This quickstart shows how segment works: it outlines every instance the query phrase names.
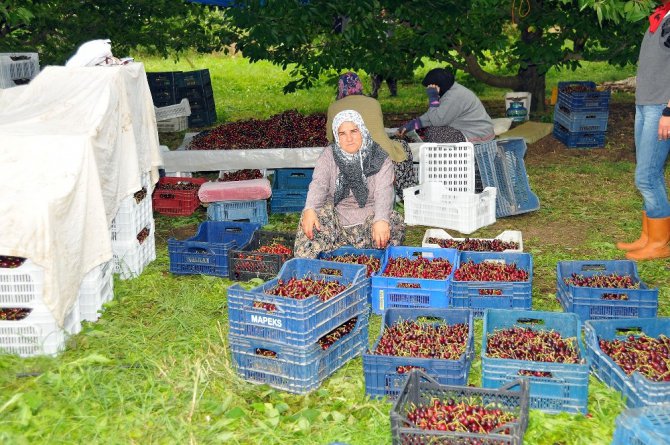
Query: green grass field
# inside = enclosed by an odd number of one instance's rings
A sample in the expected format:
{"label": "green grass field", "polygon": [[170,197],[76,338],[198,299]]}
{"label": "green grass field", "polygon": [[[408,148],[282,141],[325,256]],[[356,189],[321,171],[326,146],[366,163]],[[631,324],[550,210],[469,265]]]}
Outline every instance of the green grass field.
{"label": "green grass field", "polygon": [[[67,350],[57,357],[20,358],[7,355],[0,357],[0,444],[212,444],[328,444],[337,440],[354,445],[390,444],[389,402],[366,399],[361,357],[352,360],[315,391],[302,397],[240,380],[232,367],[228,337],[226,290],[231,281],[211,276],[177,276],[170,274],[166,243],[169,236],[193,234],[198,223],[207,219],[202,208],[192,216],[172,218],[156,214],[157,257],[136,280],[115,280],[115,299],[107,305],[99,322],[86,324],[83,331],[70,339]],[[525,249],[534,259],[533,306],[535,310],[561,311],[556,299],[556,262],[566,260],[622,258],[613,241],[636,236],[640,200],[633,186],[634,163],[603,160],[585,151],[558,164],[527,162],[531,188],[540,196],[541,208],[536,212],[502,219],[472,235],[483,238],[493,237],[506,229],[522,230]],[[144,60],[148,71],[209,68],[212,74],[220,120],[263,118],[292,107],[306,113],[326,110],[335,89],[324,79],[316,90],[283,96],[280,89],[288,78],[279,69],[268,64],[249,65],[243,58],[192,56],[192,67],[184,58],[179,64],[153,59]],[[533,409],[524,443],[535,445],[603,445],[611,443],[615,419],[625,406],[620,394],[590,377],[588,416],[567,414],[549,415]],[[659,315],[668,316],[670,274],[664,261],[650,261],[639,265],[641,280],[659,291]],[[399,99],[389,99],[387,89],[381,95],[383,109],[402,111],[421,109],[425,101],[417,81],[401,85]],[[629,76],[632,71],[591,64],[577,73],[552,73],[548,87],[563,79],[612,80]],[[271,215],[268,230],[294,231],[298,222],[297,215]],[[476,322],[477,352],[468,381],[476,386],[482,382],[480,353],[482,322]],[[420,245],[426,227],[409,227],[407,245]],[[371,343],[380,331],[380,316],[372,316],[368,335]],[[502,92],[487,89],[484,97],[502,99]]]}

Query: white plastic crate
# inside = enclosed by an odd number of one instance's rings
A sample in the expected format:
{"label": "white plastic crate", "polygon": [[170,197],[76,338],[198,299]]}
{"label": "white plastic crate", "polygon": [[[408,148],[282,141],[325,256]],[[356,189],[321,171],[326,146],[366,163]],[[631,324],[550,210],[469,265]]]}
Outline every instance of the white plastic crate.
{"label": "white plastic crate", "polygon": [[[519,249],[507,249],[502,252],[523,252],[522,232],[515,230],[505,230],[493,239],[480,239],[486,241],[498,240],[506,242],[513,242],[519,245]],[[456,241],[465,241],[465,238],[454,238],[448,234],[444,229],[426,229],[422,243],[422,247],[442,247],[437,244],[427,242],[429,238],[446,239],[450,239]]]}
{"label": "white plastic crate", "polygon": [[44,271],[42,267],[35,264],[30,259],[26,259],[22,265],[16,268],[0,268],[0,307],[17,307],[47,310],[43,301]]}
{"label": "white plastic crate", "polygon": [[79,291],[78,301],[79,301],[81,317],[82,321],[96,321],[99,317],[99,311],[104,303],[110,301],[113,297],[113,275],[114,265],[113,261],[109,261],[96,267],[87,274],[82,281]]}
{"label": "white plastic crate", "polygon": [[475,193],[475,160],[473,143],[465,143],[431,143],[421,145],[419,156],[419,183],[434,182],[442,183],[448,191],[459,193]]}
{"label": "white plastic crate", "polygon": [[116,243],[126,243],[135,239],[137,235],[143,228],[148,226],[154,221],[152,205],[152,197],[150,192],[145,187],[146,193],[142,199],[138,202],[134,194],[123,199],[116,216],[110,225],[110,234],[113,248]]}
{"label": "white plastic crate", "polygon": [[25,319],[12,321],[0,320],[0,350],[24,357],[39,355],[54,355],[63,350],[68,336],[78,333],[81,329],[80,310],[79,304],[77,301],[66,315],[64,322],[64,328],[59,327],[50,311],[45,308],[33,309]]}
{"label": "white plastic crate", "polygon": [[17,85],[16,81],[23,81],[32,79],[39,74],[39,58],[37,53],[0,53],[0,88],[9,88]]}
{"label": "white plastic crate", "polygon": [[491,187],[486,187],[481,194],[469,193],[452,193],[443,184],[435,182],[427,182],[418,186],[404,189],[405,222],[410,225],[422,225],[456,230],[465,234],[471,233],[482,227],[492,224],[496,222],[495,211],[496,189]]}
{"label": "white plastic crate", "polygon": [[172,105],[164,107],[154,107],[156,116],[156,119],[158,122],[181,117],[187,117],[191,115],[191,110],[189,102],[187,98],[183,98],[179,104]]}
{"label": "white plastic crate", "polygon": [[188,117],[178,117],[161,121],[157,121],[157,128],[158,132],[163,133],[184,131],[184,130],[188,129]]}
{"label": "white plastic crate", "polygon": [[121,242],[113,244],[113,251],[114,273],[119,274],[121,279],[130,279],[139,276],[142,272],[145,266],[156,258],[155,239],[155,225],[153,220],[149,226],[150,233],[141,245],[136,239],[122,243]]}

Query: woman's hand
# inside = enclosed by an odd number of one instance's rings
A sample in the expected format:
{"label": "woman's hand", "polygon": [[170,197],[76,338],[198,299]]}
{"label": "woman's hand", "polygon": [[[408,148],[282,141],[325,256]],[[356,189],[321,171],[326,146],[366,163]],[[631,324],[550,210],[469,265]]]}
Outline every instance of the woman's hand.
{"label": "woman's hand", "polygon": [[430,84],[425,88],[429,89],[430,88],[434,88],[439,95],[440,89],[440,87],[438,85],[434,84]]}
{"label": "woman's hand", "polygon": [[312,240],[314,236],[313,230],[315,229],[320,232],[321,228],[315,209],[307,209],[303,211],[301,222],[301,227],[308,239]]}
{"label": "woman's hand", "polygon": [[659,121],[658,132],[658,140],[665,140],[670,139],[670,117],[666,116],[662,116]]}
{"label": "woman's hand", "polygon": [[372,236],[373,244],[378,248],[385,248],[389,241],[390,237],[390,227],[389,223],[383,220],[379,220],[372,225]]}

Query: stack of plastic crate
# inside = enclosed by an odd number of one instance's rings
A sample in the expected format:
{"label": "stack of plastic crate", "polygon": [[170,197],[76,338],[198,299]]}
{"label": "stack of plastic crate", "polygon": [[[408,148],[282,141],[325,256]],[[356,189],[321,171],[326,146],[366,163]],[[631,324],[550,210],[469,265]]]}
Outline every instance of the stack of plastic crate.
{"label": "stack of plastic crate", "polygon": [[18,267],[8,268],[0,268],[0,333],[0,350],[25,357],[37,355],[54,355],[64,349],[67,336],[78,333],[81,329],[81,317],[79,299],[76,300],[66,313],[63,326],[59,326],[51,311],[46,305],[43,298],[44,284],[44,269],[34,263],[29,259],[25,259]]}
{"label": "stack of plastic crate", "polygon": [[181,72],[177,71],[175,72],[146,72],[147,79],[153,102],[155,107],[165,107],[177,104],[177,79]]}
{"label": "stack of plastic crate", "polygon": [[597,91],[595,82],[582,81],[558,82],[558,99],[554,111],[554,125],[553,136],[570,148],[604,147],[605,141],[609,110],[610,91]]}
{"label": "stack of plastic crate", "polygon": [[184,98],[179,104],[171,105],[159,108],[155,107],[155,111],[157,123],[157,128],[159,132],[176,132],[186,130],[188,127],[188,117],[191,113],[188,99]]}
{"label": "stack of plastic crate", "polygon": [[177,100],[188,99],[190,105],[191,113],[188,119],[188,127],[203,127],[211,125],[215,123],[217,119],[213,92],[209,69],[188,72],[180,72],[176,77],[177,92],[176,90]]}
{"label": "stack of plastic crate", "polygon": [[8,88],[28,83],[32,79],[40,73],[38,53],[0,53],[0,88]]}
{"label": "stack of plastic crate", "polygon": [[94,268],[86,275],[82,281],[79,291],[78,299],[80,308],[81,320],[95,322],[99,317],[103,305],[113,299],[113,281],[114,261],[109,261]]}
{"label": "stack of plastic crate", "polygon": [[112,244],[114,271],[123,279],[133,278],[141,274],[145,266],[156,258],[155,237],[155,225],[153,216],[151,195],[152,189],[148,174],[143,174],[141,182],[142,188],[133,194],[123,199],[116,215],[110,226],[110,232]]}
{"label": "stack of plastic crate", "polygon": [[488,186],[479,194],[475,193],[475,161],[474,148],[471,143],[459,143],[457,144],[423,144],[420,148],[420,186],[410,187],[404,190],[405,222],[411,225],[423,225],[451,229],[467,234],[496,221],[496,189]]}
{"label": "stack of plastic crate", "polygon": [[307,168],[301,168],[295,169],[289,168],[275,169],[272,184],[271,213],[283,213],[302,212],[306,201],[307,193],[313,174],[313,169]]}
{"label": "stack of plastic crate", "polygon": [[[366,275],[364,266],[318,260],[294,258],[286,262],[277,277],[251,290],[245,290],[238,283],[228,288],[229,321],[230,325],[229,340],[233,362],[238,374],[245,380],[253,383],[264,384],[289,392],[303,394],[318,388],[325,380],[348,361],[362,353],[368,342],[368,308],[366,302]],[[293,278],[333,281],[348,287],[343,291],[324,301],[317,295],[296,295],[292,298],[274,295],[267,293],[281,282],[286,282]]]}

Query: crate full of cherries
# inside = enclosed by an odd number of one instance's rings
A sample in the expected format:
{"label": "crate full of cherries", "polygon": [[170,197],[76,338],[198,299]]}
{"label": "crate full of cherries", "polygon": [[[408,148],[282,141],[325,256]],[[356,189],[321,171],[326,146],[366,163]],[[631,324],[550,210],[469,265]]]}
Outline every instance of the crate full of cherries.
{"label": "crate full of cherries", "polygon": [[358,249],[351,246],[344,246],[330,252],[322,252],[319,256],[320,259],[344,263],[366,265],[366,274],[368,283],[367,288],[367,303],[371,305],[371,294],[370,277],[379,272],[383,258],[385,250],[379,249]]}
{"label": "crate full of cherries", "polygon": [[285,262],[293,257],[293,252],[295,240],[295,235],[290,233],[267,231],[255,231],[249,243],[238,249],[231,249],[228,254],[228,270],[230,279],[236,281],[246,281],[253,278],[270,279],[276,276]]}
{"label": "crate full of cherries", "polygon": [[449,233],[442,229],[436,229],[432,228],[426,230],[422,243],[422,247],[447,248],[454,248],[460,251],[495,252],[523,252],[523,245],[522,232],[515,230],[506,230],[502,232],[494,238],[489,239],[481,238],[453,238]]}

